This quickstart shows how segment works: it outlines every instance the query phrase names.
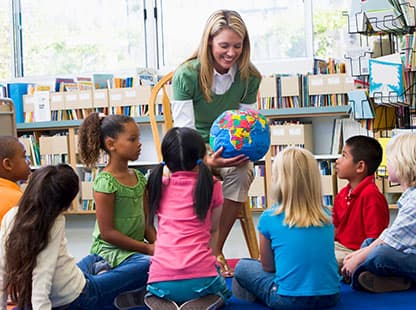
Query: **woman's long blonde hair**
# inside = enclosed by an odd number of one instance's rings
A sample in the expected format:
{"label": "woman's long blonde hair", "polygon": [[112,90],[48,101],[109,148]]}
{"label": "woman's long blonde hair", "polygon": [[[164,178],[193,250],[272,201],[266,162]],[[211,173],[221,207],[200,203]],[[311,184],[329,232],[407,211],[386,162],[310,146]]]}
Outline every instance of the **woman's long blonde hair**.
{"label": "woman's long blonde hair", "polygon": [[201,67],[200,68],[199,82],[205,99],[209,102],[212,100],[211,88],[213,81],[213,66],[214,60],[211,48],[212,39],[223,29],[230,29],[236,32],[243,40],[242,53],[237,61],[237,63],[240,73],[240,78],[248,83],[250,76],[256,76],[261,78],[261,74],[254,65],[250,62],[250,40],[246,26],[242,18],[237,12],[230,10],[218,10],[210,16],[207,22],[198,48],[187,61],[194,59],[199,59]]}
{"label": "woman's long blonde hair", "polygon": [[277,154],[274,160],[272,172],[272,180],[271,193],[273,202],[277,204],[278,208],[276,214],[285,213],[285,218],[284,222],[290,227],[294,226],[299,227],[321,226],[331,222],[329,214],[322,203],[321,177],[317,161],[309,151],[305,149],[296,147],[290,147]]}

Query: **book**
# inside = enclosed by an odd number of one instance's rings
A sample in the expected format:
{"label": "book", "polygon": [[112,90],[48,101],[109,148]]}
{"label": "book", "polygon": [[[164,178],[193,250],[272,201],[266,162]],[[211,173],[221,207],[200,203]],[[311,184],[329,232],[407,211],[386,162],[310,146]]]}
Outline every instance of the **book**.
{"label": "book", "polygon": [[12,99],[14,103],[16,116],[16,123],[23,123],[24,121],[23,97],[24,94],[25,96],[28,92],[29,83],[8,83],[7,86],[7,91],[8,97]]}
{"label": "book", "polygon": [[113,86],[113,79],[114,75],[113,74],[99,73],[95,73],[92,78],[96,89],[105,88],[112,88]]}
{"label": "book", "polygon": [[64,83],[74,83],[74,79],[72,78],[58,78],[58,76],[55,80],[55,92],[65,91],[64,90]]}
{"label": "book", "polygon": [[51,119],[50,98],[50,92],[48,91],[35,91],[33,100],[34,108],[34,121],[38,122],[39,121],[50,121]]}

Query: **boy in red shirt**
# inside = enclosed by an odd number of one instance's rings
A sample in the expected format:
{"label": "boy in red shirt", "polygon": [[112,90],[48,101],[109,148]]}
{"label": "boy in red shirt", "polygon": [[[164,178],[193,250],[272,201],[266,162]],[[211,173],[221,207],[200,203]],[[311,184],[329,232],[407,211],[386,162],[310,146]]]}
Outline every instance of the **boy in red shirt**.
{"label": "boy in red shirt", "polygon": [[333,211],[333,222],[335,229],[335,252],[339,267],[341,268],[343,260],[346,255],[360,248],[363,241],[368,238],[377,238],[381,233],[389,225],[389,211],[387,202],[384,196],[379,190],[374,181],[374,174],[381,162],[382,158],[382,148],[378,141],[373,138],[365,136],[354,136],[347,139],[343,148],[341,157],[336,160],[336,172],[339,179],[346,179],[349,183],[335,196]]}
{"label": "boy in red shirt", "polygon": [[0,198],[1,196],[0,205],[0,224],[4,215],[13,207],[17,205],[22,195],[22,191],[17,183],[19,181],[26,181],[30,173],[30,163],[26,158],[26,154],[24,146],[19,141],[16,137],[10,136],[0,136]]}

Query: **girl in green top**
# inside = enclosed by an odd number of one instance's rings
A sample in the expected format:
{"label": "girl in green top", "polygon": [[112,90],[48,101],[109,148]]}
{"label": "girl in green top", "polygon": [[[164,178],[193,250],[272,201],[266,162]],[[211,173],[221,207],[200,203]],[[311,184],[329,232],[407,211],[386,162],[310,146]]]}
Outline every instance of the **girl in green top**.
{"label": "girl in green top", "polygon": [[[176,127],[188,127],[196,129],[201,135],[208,144],[210,128],[215,119],[224,111],[233,109],[256,108],[257,93],[262,76],[250,60],[250,42],[248,32],[244,21],[237,12],[228,10],[220,10],[212,13],[207,22],[202,36],[200,45],[192,56],[176,69],[172,81],[173,98],[172,103],[172,116]],[[225,241],[234,223],[248,196],[248,191],[253,178],[253,167],[251,162],[243,155],[231,158],[222,158],[221,149],[207,157],[206,164],[215,169],[214,173],[223,179],[223,188],[224,202],[217,245],[215,251],[223,276],[228,277],[233,275],[233,271],[228,266],[222,252]]]}
{"label": "girl in green top", "polygon": [[[95,165],[100,155],[101,149],[110,155],[108,163],[95,179],[93,188],[97,219],[93,235],[93,243],[91,249],[91,253],[99,255],[112,268],[127,268],[131,269],[130,277],[137,278],[137,289],[144,287],[147,281],[147,274],[150,262],[150,255],[153,255],[156,232],[154,226],[147,224],[146,217],[147,211],[145,186],[146,180],[143,174],[137,170],[128,167],[128,161],[134,161],[139,157],[141,150],[139,128],[132,117],[121,115],[111,115],[105,117],[96,113],[91,113],[83,122],[79,130],[79,143],[81,160],[89,167]],[[128,302],[127,297],[124,301],[120,299],[119,303]]]}

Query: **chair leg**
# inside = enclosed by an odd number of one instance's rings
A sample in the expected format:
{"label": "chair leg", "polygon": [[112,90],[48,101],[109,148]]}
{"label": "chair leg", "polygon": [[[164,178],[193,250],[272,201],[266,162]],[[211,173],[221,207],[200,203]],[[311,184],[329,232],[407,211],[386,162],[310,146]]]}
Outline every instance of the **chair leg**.
{"label": "chair leg", "polygon": [[259,258],[259,250],[258,241],[252,215],[249,204],[248,200],[244,205],[242,210],[241,215],[239,218],[243,232],[247,245],[251,258],[255,258],[255,259]]}

